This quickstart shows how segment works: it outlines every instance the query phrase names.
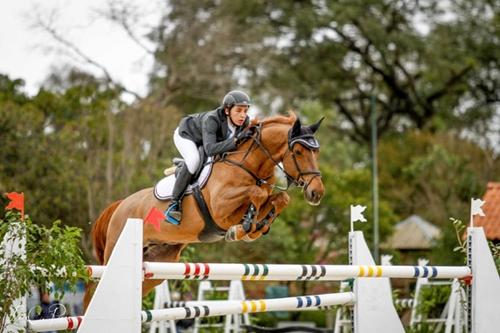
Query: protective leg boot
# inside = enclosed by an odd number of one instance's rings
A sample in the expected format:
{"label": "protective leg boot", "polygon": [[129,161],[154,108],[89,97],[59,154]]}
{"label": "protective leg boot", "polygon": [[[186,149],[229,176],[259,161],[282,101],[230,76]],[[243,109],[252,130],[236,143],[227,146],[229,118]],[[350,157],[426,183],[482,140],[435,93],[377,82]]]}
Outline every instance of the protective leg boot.
{"label": "protective leg boot", "polygon": [[184,164],[179,171],[177,175],[172,195],[172,200],[170,204],[165,213],[167,221],[174,224],[180,224],[182,217],[182,207],[181,205],[184,194],[190,182],[193,175],[189,171],[186,165]]}

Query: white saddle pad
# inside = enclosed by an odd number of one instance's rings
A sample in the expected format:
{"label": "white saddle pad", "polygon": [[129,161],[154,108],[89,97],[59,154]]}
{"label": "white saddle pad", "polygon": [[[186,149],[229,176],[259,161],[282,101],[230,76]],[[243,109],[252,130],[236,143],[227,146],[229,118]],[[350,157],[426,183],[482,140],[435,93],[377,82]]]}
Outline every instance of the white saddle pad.
{"label": "white saddle pad", "polygon": [[[158,182],[154,187],[154,194],[157,199],[162,200],[167,200],[171,199],[174,186],[175,182],[175,174],[165,177]],[[204,167],[200,174],[196,182],[192,185],[189,185],[186,191],[186,195],[191,194],[193,185],[195,185],[199,184],[200,188],[203,188],[207,181],[211,173],[213,163],[208,163]],[[212,161],[211,156],[208,160],[208,162]]]}

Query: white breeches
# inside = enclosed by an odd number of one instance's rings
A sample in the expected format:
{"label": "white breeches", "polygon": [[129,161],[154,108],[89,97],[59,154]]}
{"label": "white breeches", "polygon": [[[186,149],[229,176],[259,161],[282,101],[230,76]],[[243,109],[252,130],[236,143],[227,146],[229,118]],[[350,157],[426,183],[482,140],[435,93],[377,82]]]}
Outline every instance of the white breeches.
{"label": "white breeches", "polygon": [[188,139],[181,137],[179,133],[179,129],[177,128],[174,133],[174,143],[179,152],[184,160],[188,169],[191,174],[194,174],[199,166],[200,160],[199,151],[198,153],[198,148],[194,142]]}

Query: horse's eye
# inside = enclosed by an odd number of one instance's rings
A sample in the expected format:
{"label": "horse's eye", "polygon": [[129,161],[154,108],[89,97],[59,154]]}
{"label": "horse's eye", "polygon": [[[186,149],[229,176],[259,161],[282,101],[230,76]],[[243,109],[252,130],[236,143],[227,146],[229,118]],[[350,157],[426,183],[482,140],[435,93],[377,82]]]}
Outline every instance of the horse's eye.
{"label": "horse's eye", "polygon": [[295,155],[300,156],[302,155],[302,152],[299,150],[295,150],[294,154],[295,152]]}

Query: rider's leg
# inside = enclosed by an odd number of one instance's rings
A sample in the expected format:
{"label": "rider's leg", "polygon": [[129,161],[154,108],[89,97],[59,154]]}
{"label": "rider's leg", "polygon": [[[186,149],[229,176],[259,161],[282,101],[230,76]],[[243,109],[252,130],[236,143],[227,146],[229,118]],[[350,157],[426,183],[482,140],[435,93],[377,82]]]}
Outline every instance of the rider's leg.
{"label": "rider's leg", "polygon": [[187,164],[183,164],[177,175],[172,195],[172,200],[167,210],[167,218],[170,217],[174,219],[174,221],[168,221],[180,223],[182,216],[182,199],[187,188],[191,180],[192,176],[188,169]]}
{"label": "rider's leg", "polygon": [[171,216],[172,220],[169,219],[170,222],[179,223],[182,216],[182,211],[181,204],[184,193],[193,175],[196,171],[200,162],[200,159],[198,149],[194,142],[179,135],[178,129],[176,129],[174,133],[174,143],[184,160],[185,164],[182,166],[177,175],[174,187],[172,200],[166,212],[167,218]]}

